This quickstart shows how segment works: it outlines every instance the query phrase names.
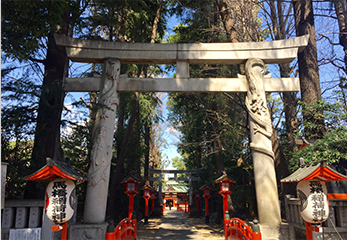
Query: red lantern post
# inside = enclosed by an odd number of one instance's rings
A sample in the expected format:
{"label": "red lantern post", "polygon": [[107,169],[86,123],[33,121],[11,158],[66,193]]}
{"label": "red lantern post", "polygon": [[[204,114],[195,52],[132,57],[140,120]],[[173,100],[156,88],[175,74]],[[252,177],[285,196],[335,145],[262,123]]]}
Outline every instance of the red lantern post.
{"label": "red lantern post", "polygon": [[154,212],[154,206],[155,200],[157,196],[157,192],[156,194],[155,190],[151,192],[152,206],[152,212]]}
{"label": "red lantern post", "polygon": [[209,224],[209,205],[208,200],[210,197],[210,193],[212,189],[213,188],[209,187],[207,184],[206,184],[198,189],[203,191],[203,196],[205,199],[205,223],[208,224]]}
{"label": "red lantern post", "polygon": [[198,193],[195,194],[196,201],[196,205],[197,213],[199,212],[199,204],[200,194]]}
{"label": "red lantern post", "polygon": [[185,204],[185,212],[187,212],[187,209],[189,213],[188,206],[188,198],[187,194],[184,198]]}
{"label": "red lantern post", "polygon": [[128,218],[131,219],[132,217],[133,212],[134,208],[134,196],[138,194],[137,188],[138,184],[140,181],[140,179],[135,176],[131,174],[129,176],[124,179],[121,183],[126,183],[126,189],[125,194],[129,196],[129,203],[128,214]]}
{"label": "red lantern post", "polygon": [[[231,183],[235,183],[235,181],[227,175],[225,171],[224,170],[222,176],[215,180],[214,183],[215,184],[219,183],[219,194],[222,195],[223,199],[223,215],[227,214],[229,212],[228,205],[228,201],[227,197],[232,193],[231,190]],[[224,216],[224,230],[226,240],[227,238],[227,221],[229,221],[229,219],[226,219]]]}
{"label": "red lantern post", "polygon": [[143,196],[145,200],[145,223],[148,223],[148,201],[151,196],[151,194],[150,194],[153,189],[149,184],[149,183],[150,182],[146,181],[145,185],[140,189],[143,190]]}
{"label": "red lantern post", "polygon": [[235,183],[235,181],[227,175],[225,171],[223,171],[223,175],[214,181],[214,184],[219,184],[219,194],[222,195],[223,199],[223,216],[228,210],[228,204],[227,197],[232,193],[231,190],[231,183]]}

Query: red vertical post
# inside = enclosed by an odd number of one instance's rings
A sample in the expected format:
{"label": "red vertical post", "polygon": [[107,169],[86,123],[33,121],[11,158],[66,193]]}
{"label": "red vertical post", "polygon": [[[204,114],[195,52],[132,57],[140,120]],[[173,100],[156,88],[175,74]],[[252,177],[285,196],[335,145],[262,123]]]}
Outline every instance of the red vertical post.
{"label": "red vertical post", "polygon": [[206,224],[209,224],[209,205],[208,201],[209,197],[204,197],[205,199],[205,220]]}
{"label": "red vertical post", "polygon": [[223,194],[223,212],[225,215],[225,212],[229,210],[228,207],[228,201],[227,197],[228,195],[227,194]]}
{"label": "red vertical post", "polygon": [[154,212],[154,203],[155,199],[153,197],[152,199],[152,212]]}
{"label": "red vertical post", "polygon": [[132,219],[134,230],[134,234],[133,236],[136,240],[137,234],[137,219]]}
{"label": "red vertical post", "polygon": [[61,231],[61,240],[67,240],[67,222],[66,222],[61,226],[63,227]]}
{"label": "red vertical post", "polygon": [[196,198],[196,207],[198,213],[199,211],[199,198]]}
{"label": "red vertical post", "polygon": [[148,217],[148,198],[145,198],[145,217]]}
{"label": "red vertical post", "polygon": [[313,240],[312,229],[311,223],[305,221],[306,231],[306,236],[307,240]]}
{"label": "red vertical post", "polygon": [[134,196],[133,194],[129,194],[129,205],[128,214],[128,218],[131,219],[132,217],[134,206]]}

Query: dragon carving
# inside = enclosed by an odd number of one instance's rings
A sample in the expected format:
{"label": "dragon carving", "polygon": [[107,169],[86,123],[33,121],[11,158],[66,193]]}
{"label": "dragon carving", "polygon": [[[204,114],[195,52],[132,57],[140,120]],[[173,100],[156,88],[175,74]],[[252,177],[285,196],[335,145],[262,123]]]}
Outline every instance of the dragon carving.
{"label": "dragon carving", "polygon": [[[248,83],[248,90],[245,103],[248,110],[250,116],[254,124],[252,124],[253,128],[254,135],[258,134],[262,135],[268,139],[270,139],[272,134],[272,125],[270,116],[268,108],[267,109],[266,99],[262,76],[264,68],[264,62],[260,59],[249,59],[246,63],[245,68],[245,72]],[[257,144],[252,142],[250,146],[254,150],[260,151],[273,157],[273,153],[271,149],[268,149],[261,144]]]}

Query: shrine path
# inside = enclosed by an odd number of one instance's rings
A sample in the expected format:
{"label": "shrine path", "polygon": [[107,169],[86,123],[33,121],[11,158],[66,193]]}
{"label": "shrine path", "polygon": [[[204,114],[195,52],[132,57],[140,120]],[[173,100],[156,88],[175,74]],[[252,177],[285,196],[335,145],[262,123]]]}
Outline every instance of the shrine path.
{"label": "shrine path", "polygon": [[138,229],[137,240],[188,240],[192,239],[197,240],[211,240],[224,239],[223,230],[217,226],[207,225],[204,223],[204,219],[198,218],[188,218],[188,214],[183,212],[177,212],[176,208],[171,209],[165,208],[163,219],[149,219],[149,224],[143,225]]}

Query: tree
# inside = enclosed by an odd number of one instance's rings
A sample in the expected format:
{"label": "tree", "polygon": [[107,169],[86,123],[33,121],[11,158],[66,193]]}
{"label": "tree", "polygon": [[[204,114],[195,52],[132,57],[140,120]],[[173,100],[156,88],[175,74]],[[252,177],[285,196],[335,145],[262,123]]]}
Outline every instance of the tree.
{"label": "tree", "polygon": [[303,107],[302,112],[304,120],[307,123],[305,127],[305,135],[308,139],[317,138],[322,138],[325,132],[324,120],[322,117],[322,112],[312,112],[307,108],[321,100],[321,91],[319,77],[315,31],[314,22],[314,16],[312,4],[312,1],[297,0],[293,1],[295,22],[296,32],[297,36],[301,36],[307,34],[309,35],[309,40],[308,44],[302,52],[298,54],[299,71],[301,94],[301,99],[305,104]]}
{"label": "tree", "polygon": [[[63,85],[63,79],[67,76],[68,64],[68,59],[65,52],[61,51],[55,43],[54,34],[61,34],[67,36],[72,36],[73,27],[75,22],[71,21],[76,19],[83,11],[86,3],[82,0],[78,1],[43,1],[39,2],[17,1],[3,1],[2,6],[2,38],[4,45],[3,50],[7,58],[15,58],[21,61],[29,60],[43,65],[44,69],[41,92],[37,114],[34,146],[32,152],[30,168],[33,173],[44,165],[47,156],[58,161],[63,161],[64,157],[60,144],[60,121],[63,108],[64,94],[62,87]],[[35,198],[44,196],[43,188],[34,183],[27,184],[26,198]],[[42,39],[46,39],[46,44],[42,44]],[[39,55],[39,51],[44,51],[44,54]],[[41,194],[37,194],[36,188]]]}
{"label": "tree", "polygon": [[302,158],[304,159],[305,163],[309,164],[310,163],[319,162],[326,159],[328,164],[332,164],[336,166],[342,165],[346,167],[347,159],[347,131],[346,127],[341,127],[325,134],[323,138],[318,140],[313,144],[305,147],[294,153],[291,162],[291,170],[294,171],[298,168],[299,159]]}

